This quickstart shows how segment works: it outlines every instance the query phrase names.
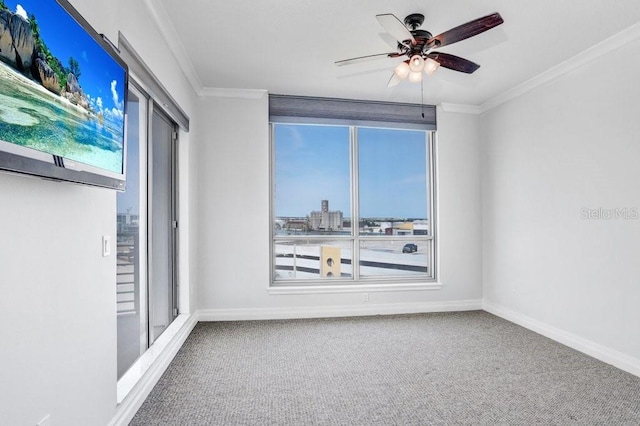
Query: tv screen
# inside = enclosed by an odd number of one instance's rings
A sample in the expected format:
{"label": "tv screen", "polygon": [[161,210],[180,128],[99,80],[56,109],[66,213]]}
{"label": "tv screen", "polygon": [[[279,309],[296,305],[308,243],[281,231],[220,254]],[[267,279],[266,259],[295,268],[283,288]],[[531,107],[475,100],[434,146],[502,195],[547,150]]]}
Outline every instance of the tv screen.
{"label": "tv screen", "polygon": [[112,47],[93,29],[66,0],[0,0],[0,169],[52,179],[125,190],[125,139],[127,84],[127,66]]}

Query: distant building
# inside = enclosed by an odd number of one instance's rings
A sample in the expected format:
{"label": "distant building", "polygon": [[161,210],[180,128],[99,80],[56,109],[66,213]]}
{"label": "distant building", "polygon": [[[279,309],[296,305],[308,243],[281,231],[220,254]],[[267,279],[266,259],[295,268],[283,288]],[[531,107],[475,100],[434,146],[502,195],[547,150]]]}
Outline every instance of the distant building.
{"label": "distant building", "polygon": [[117,229],[120,233],[124,232],[128,232],[137,231],[139,224],[139,216],[136,214],[131,214],[128,212],[126,213],[117,213]]}
{"label": "distant building", "polygon": [[379,228],[377,232],[387,235],[429,235],[429,223],[428,219],[418,219],[420,220],[391,222],[380,222]]}
{"label": "distant building", "polygon": [[394,227],[393,235],[412,235],[414,231],[414,224],[411,222],[403,222],[396,224]]}
{"label": "distant building", "polygon": [[330,230],[334,231],[343,229],[343,213],[340,211],[329,211],[329,200],[321,200],[321,211],[312,211],[309,218],[310,224],[310,228],[313,230]]}
{"label": "distant building", "polygon": [[424,219],[426,220],[417,220],[413,222],[413,234],[416,235],[428,235],[429,233],[429,223],[428,219]]}
{"label": "distant building", "polygon": [[286,222],[285,226],[284,228],[288,231],[297,231],[306,232],[308,229],[308,222],[306,218],[289,218]]}

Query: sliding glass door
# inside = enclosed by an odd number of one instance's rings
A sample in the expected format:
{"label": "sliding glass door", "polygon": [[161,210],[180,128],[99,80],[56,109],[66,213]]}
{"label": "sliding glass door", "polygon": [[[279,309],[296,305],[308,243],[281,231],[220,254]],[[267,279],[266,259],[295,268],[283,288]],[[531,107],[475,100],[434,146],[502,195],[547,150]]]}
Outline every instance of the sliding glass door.
{"label": "sliding glass door", "polygon": [[162,111],[148,94],[134,82],[130,82],[127,109],[128,114],[127,143],[127,184],[126,191],[117,195],[117,300],[118,380],[148,348],[177,316],[176,241],[176,170],[176,124]]}
{"label": "sliding glass door", "polygon": [[151,207],[149,211],[150,235],[150,267],[149,300],[152,307],[150,314],[150,341],[153,342],[166,328],[173,320],[177,314],[175,283],[175,237],[174,232],[176,228],[174,201],[175,173],[174,166],[175,148],[174,143],[176,131],[176,125],[154,105],[152,105],[151,123],[150,166],[152,179],[149,184],[149,203]]}

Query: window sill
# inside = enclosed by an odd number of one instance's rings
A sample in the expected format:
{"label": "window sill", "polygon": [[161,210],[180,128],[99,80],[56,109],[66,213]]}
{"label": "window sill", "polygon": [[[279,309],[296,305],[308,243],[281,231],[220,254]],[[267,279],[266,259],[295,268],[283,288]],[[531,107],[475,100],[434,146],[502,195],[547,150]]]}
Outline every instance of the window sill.
{"label": "window sill", "polygon": [[444,284],[437,282],[417,282],[415,283],[404,283],[400,284],[388,283],[379,283],[336,285],[310,285],[288,284],[281,284],[269,286],[267,289],[268,294],[273,295],[317,294],[344,293],[381,292],[416,291],[440,290]]}

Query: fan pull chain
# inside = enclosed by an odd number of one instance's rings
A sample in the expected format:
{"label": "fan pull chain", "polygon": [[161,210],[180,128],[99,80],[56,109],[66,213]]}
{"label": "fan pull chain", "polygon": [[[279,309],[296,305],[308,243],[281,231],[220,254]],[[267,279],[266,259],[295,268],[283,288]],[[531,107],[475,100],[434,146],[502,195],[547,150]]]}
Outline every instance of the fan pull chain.
{"label": "fan pull chain", "polygon": [[424,120],[425,115],[424,114],[424,97],[423,80],[425,79],[421,79],[420,84],[421,82],[421,115]]}

